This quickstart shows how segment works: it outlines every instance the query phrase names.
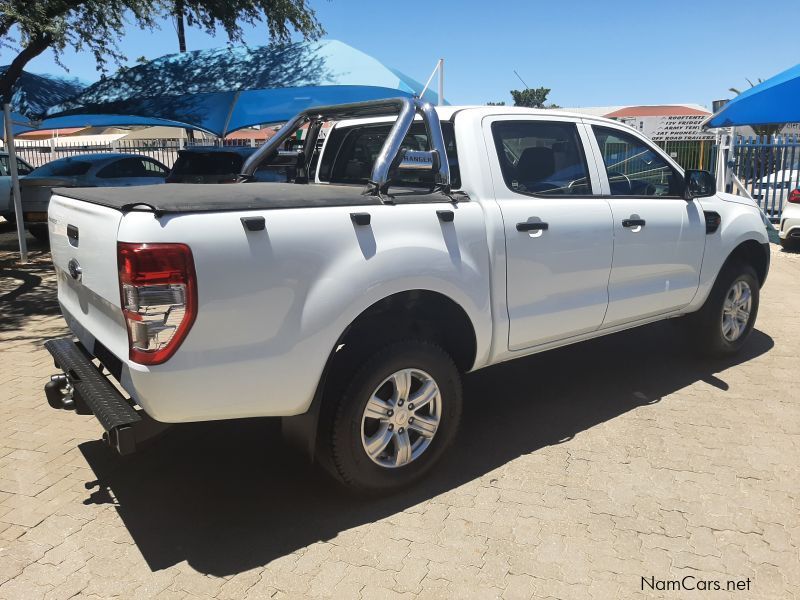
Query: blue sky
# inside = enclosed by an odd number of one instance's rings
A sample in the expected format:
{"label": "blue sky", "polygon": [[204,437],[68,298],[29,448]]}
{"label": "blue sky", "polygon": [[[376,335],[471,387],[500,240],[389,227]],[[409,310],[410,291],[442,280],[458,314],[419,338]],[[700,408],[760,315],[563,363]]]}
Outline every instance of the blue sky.
{"label": "blue sky", "polygon": [[[484,2],[473,0],[415,3],[344,0],[310,0],[327,32],[326,37],[341,40],[424,83],[440,56],[446,59],[445,97],[452,103],[461,104],[503,100],[510,102],[509,90],[523,87],[512,71],[516,69],[529,86],[551,87],[550,100],[565,107],[576,106],[693,102],[709,106],[714,99],[730,97],[729,86],[747,87],[746,79],[768,78],[800,61],[796,36],[773,28],[765,34],[765,23],[793,23],[800,11],[796,1],[772,0],[768,5],[736,0],[675,1],[669,2],[610,0],[599,2],[569,0]],[[141,55],[152,58],[178,50],[173,24],[165,21],[160,31],[144,32],[131,27],[119,45],[131,61]],[[90,82],[98,78],[91,55],[68,53],[62,59],[73,75]],[[190,29],[187,38],[189,50],[226,45],[224,33],[214,38]],[[34,72],[64,73],[49,52],[32,61],[27,68]],[[250,46],[268,42],[264,29],[247,29],[245,39]],[[10,60],[8,49],[2,50],[2,64]]]}

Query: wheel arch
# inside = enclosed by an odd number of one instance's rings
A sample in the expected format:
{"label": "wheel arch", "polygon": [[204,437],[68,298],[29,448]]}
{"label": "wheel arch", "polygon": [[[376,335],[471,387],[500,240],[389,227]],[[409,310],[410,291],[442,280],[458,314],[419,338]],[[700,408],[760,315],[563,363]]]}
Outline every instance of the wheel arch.
{"label": "wheel arch", "polygon": [[754,239],[747,239],[738,244],[729,254],[722,266],[723,269],[737,261],[753,266],[757,274],[760,286],[763,286],[766,280],[769,268],[769,246],[762,243]]}
{"label": "wheel arch", "polygon": [[475,325],[466,310],[451,297],[441,292],[425,289],[414,289],[390,294],[373,303],[358,314],[343,331],[332,348],[319,381],[309,410],[301,415],[283,418],[282,425],[284,436],[315,458],[317,443],[332,415],[333,400],[341,393],[348,380],[348,375],[370,354],[386,344],[407,339],[425,339],[436,343],[452,357],[460,372],[469,371],[475,363],[478,351],[478,339]]}

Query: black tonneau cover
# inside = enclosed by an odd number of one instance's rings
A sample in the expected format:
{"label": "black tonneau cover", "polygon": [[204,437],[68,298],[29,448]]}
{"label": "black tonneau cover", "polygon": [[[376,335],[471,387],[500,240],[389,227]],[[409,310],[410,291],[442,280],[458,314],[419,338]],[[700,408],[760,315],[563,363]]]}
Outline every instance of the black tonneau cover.
{"label": "black tonneau cover", "polygon": [[54,189],[55,194],[113,208],[125,212],[133,210],[149,209],[158,214],[225,211],[299,208],[331,206],[359,206],[380,205],[387,201],[397,204],[422,203],[442,203],[453,202],[452,198],[441,192],[399,189],[382,200],[375,196],[362,194],[364,188],[360,186],[281,183],[243,183],[239,184],[165,184],[127,187],[61,188]]}

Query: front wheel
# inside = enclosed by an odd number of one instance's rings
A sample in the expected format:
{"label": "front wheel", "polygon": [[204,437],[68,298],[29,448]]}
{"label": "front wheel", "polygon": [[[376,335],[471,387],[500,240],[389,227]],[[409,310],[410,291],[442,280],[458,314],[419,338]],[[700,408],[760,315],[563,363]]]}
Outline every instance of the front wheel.
{"label": "front wheel", "polygon": [[338,404],[328,440],[329,468],[334,476],[347,485],[363,492],[389,492],[411,484],[422,477],[433,468],[456,435],[462,411],[462,397],[460,375],[451,357],[435,344],[425,341],[405,341],[392,344],[375,354],[352,378]]}
{"label": "front wheel", "polygon": [[754,326],[758,311],[760,295],[760,285],[755,271],[752,266],[742,263],[733,263],[725,266],[719,275],[711,292],[702,309],[695,314],[692,323],[699,346],[708,354],[722,356],[734,354],[741,349]]}

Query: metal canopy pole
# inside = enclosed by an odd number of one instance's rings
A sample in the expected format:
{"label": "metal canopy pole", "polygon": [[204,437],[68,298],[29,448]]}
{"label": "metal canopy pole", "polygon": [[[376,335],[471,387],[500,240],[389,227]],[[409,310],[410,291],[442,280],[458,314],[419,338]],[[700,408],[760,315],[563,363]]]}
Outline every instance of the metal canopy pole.
{"label": "metal canopy pole", "polygon": [[12,187],[12,193],[21,263],[27,263],[28,259],[26,237],[19,184],[19,175],[18,175],[16,154],[14,142],[13,127],[10,104],[4,102],[3,106],[5,135],[5,141],[9,158],[9,165]]}
{"label": "metal canopy pole", "polygon": [[438,64],[439,72],[438,95],[438,105],[444,105],[444,58],[440,58]]}

